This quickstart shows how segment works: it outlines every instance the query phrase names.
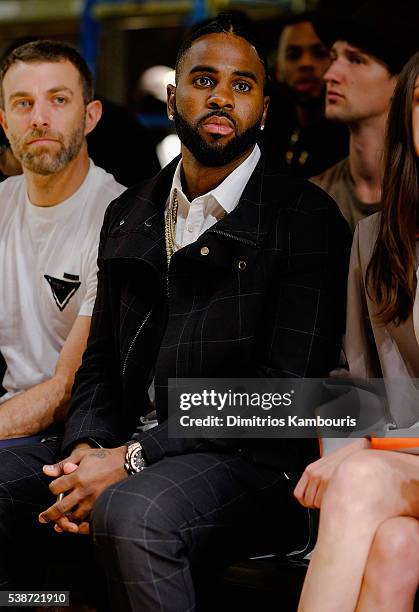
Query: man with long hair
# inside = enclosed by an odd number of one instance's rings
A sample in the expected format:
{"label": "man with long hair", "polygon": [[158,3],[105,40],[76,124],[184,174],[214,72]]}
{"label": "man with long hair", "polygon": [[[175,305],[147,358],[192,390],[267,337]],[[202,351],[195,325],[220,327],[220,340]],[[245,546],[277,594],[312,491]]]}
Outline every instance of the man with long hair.
{"label": "man with long hair", "polygon": [[322,508],[318,539],[309,568],[299,608],[300,612],[388,612],[412,612],[415,595],[419,582],[419,443],[418,430],[419,417],[417,380],[419,376],[419,292],[417,278],[418,268],[419,154],[419,53],[415,53],[400,75],[390,110],[385,151],[382,212],[360,221],[355,232],[349,273],[346,348],[350,375],[357,379],[384,378],[392,422],[391,437],[360,439],[318,461],[307,468],[294,492],[304,506]]}

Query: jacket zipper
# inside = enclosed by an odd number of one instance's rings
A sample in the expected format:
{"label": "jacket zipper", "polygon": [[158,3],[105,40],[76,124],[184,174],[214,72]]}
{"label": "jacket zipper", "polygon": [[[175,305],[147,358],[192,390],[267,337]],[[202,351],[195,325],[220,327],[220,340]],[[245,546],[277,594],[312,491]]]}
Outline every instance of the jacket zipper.
{"label": "jacket zipper", "polygon": [[152,312],[152,309],[150,309],[138,329],[134,337],[131,342],[126,355],[124,361],[122,372],[122,376],[126,375],[125,374],[127,364],[129,356],[136,341],[138,337],[144,326],[148,320]]}
{"label": "jacket zipper", "polygon": [[[226,232],[222,230],[214,229],[209,229],[207,233],[213,233],[221,235],[229,238],[244,244],[249,245],[254,247],[257,246],[255,242],[247,239],[238,237],[233,234]],[[166,290],[168,302],[170,301],[170,283],[169,276],[170,260],[167,265],[166,280]]]}
{"label": "jacket zipper", "polygon": [[253,246],[254,247],[258,245],[255,242],[248,239],[242,238],[228,232],[222,230],[216,229],[209,229],[207,233],[213,233],[221,235],[232,239],[247,245]]}

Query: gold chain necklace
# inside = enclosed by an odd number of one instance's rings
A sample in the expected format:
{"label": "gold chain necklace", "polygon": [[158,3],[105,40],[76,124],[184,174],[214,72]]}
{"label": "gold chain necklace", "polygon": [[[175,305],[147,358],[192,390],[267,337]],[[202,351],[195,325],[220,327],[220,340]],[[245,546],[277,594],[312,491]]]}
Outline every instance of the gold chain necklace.
{"label": "gold chain necklace", "polygon": [[167,260],[168,266],[172,256],[174,252],[178,247],[176,243],[176,227],[178,208],[178,199],[177,190],[178,189],[174,188],[172,197],[170,201],[166,212],[165,219],[165,234],[166,248]]}

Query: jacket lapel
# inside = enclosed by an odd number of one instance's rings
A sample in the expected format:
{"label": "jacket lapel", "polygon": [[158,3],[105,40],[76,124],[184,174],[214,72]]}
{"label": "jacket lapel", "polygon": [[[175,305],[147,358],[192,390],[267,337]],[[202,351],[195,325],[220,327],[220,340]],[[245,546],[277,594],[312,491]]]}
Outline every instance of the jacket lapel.
{"label": "jacket lapel", "polygon": [[265,173],[265,158],[262,156],[244,189],[243,193],[237,206],[231,213],[227,215],[208,231],[215,229],[230,233],[239,238],[250,242],[257,246],[263,242],[270,228],[273,214],[276,211],[278,199],[277,194],[273,187],[271,176]]}
{"label": "jacket lapel", "polygon": [[164,222],[164,210],[170,190],[175,169],[180,158],[174,160],[152,179],[134,190],[130,190],[120,197],[120,205],[115,205],[115,212],[106,242],[103,256],[105,260],[125,259],[140,260],[150,265],[160,273],[167,267],[166,258]]}

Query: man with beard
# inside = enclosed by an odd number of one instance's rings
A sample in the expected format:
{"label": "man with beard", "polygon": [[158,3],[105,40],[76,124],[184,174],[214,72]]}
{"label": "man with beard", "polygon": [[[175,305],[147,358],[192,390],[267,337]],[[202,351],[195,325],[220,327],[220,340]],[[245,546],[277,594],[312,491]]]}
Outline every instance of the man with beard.
{"label": "man with beard", "polygon": [[96,290],[96,262],[99,233],[106,205],[124,190],[112,177],[90,161],[87,152],[85,136],[93,130],[101,115],[101,104],[93,99],[92,78],[84,61],[73,48],[57,42],[39,41],[18,47],[5,59],[0,69],[2,83],[0,120],[15,156],[23,166],[23,175],[9,178],[0,185],[0,300],[2,305],[0,317],[0,349],[7,367],[2,382],[5,392],[0,400],[0,438],[3,446],[25,441],[21,438],[56,428],[66,415],[74,376],[86,344]]}
{"label": "man with beard", "polygon": [[270,109],[266,128],[264,145],[282,171],[299,176],[310,177],[326,169],[347,155],[348,149],[348,133],[346,126],[326,120],[324,116],[324,99],[325,87],[323,76],[330,64],[329,50],[325,47],[317,35],[312,25],[314,14],[304,13],[288,18],[279,38],[276,65],[276,83],[272,90]]}
{"label": "man with beard", "polygon": [[[226,14],[193,33],[181,48],[177,59],[176,84],[168,87],[168,114],[174,121],[182,142],[181,155],[149,182],[128,190],[110,206],[105,216],[99,251],[98,293],[88,345],[76,381],[61,453],[52,444],[0,456],[0,516],[9,517],[10,499],[31,501],[19,504],[19,533],[38,509],[40,523],[54,522],[56,530],[82,534],[91,531],[109,581],[110,610],[195,610],[195,586],[209,568],[214,569],[251,550],[288,548],[291,520],[301,535],[298,510],[291,493],[293,474],[299,474],[312,456],[314,442],[285,440],[215,440],[202,437],[171,438],[168,433],[168,378],[324,376],[337,362],[344,315],[345,290],[350,234],[332,199],[312,184],[270,173],[255,141],[268,109],[266,65],[251,34]],[[0,583],[11,584],[11,570],[2,557],[7,554],[11,524],[5,517],[0,524]],[[149,387],[153,380],[158,426],[142,432],[141,419],[150,411]],[[22,464],[29,453],[38,466],[35,479]]]}

